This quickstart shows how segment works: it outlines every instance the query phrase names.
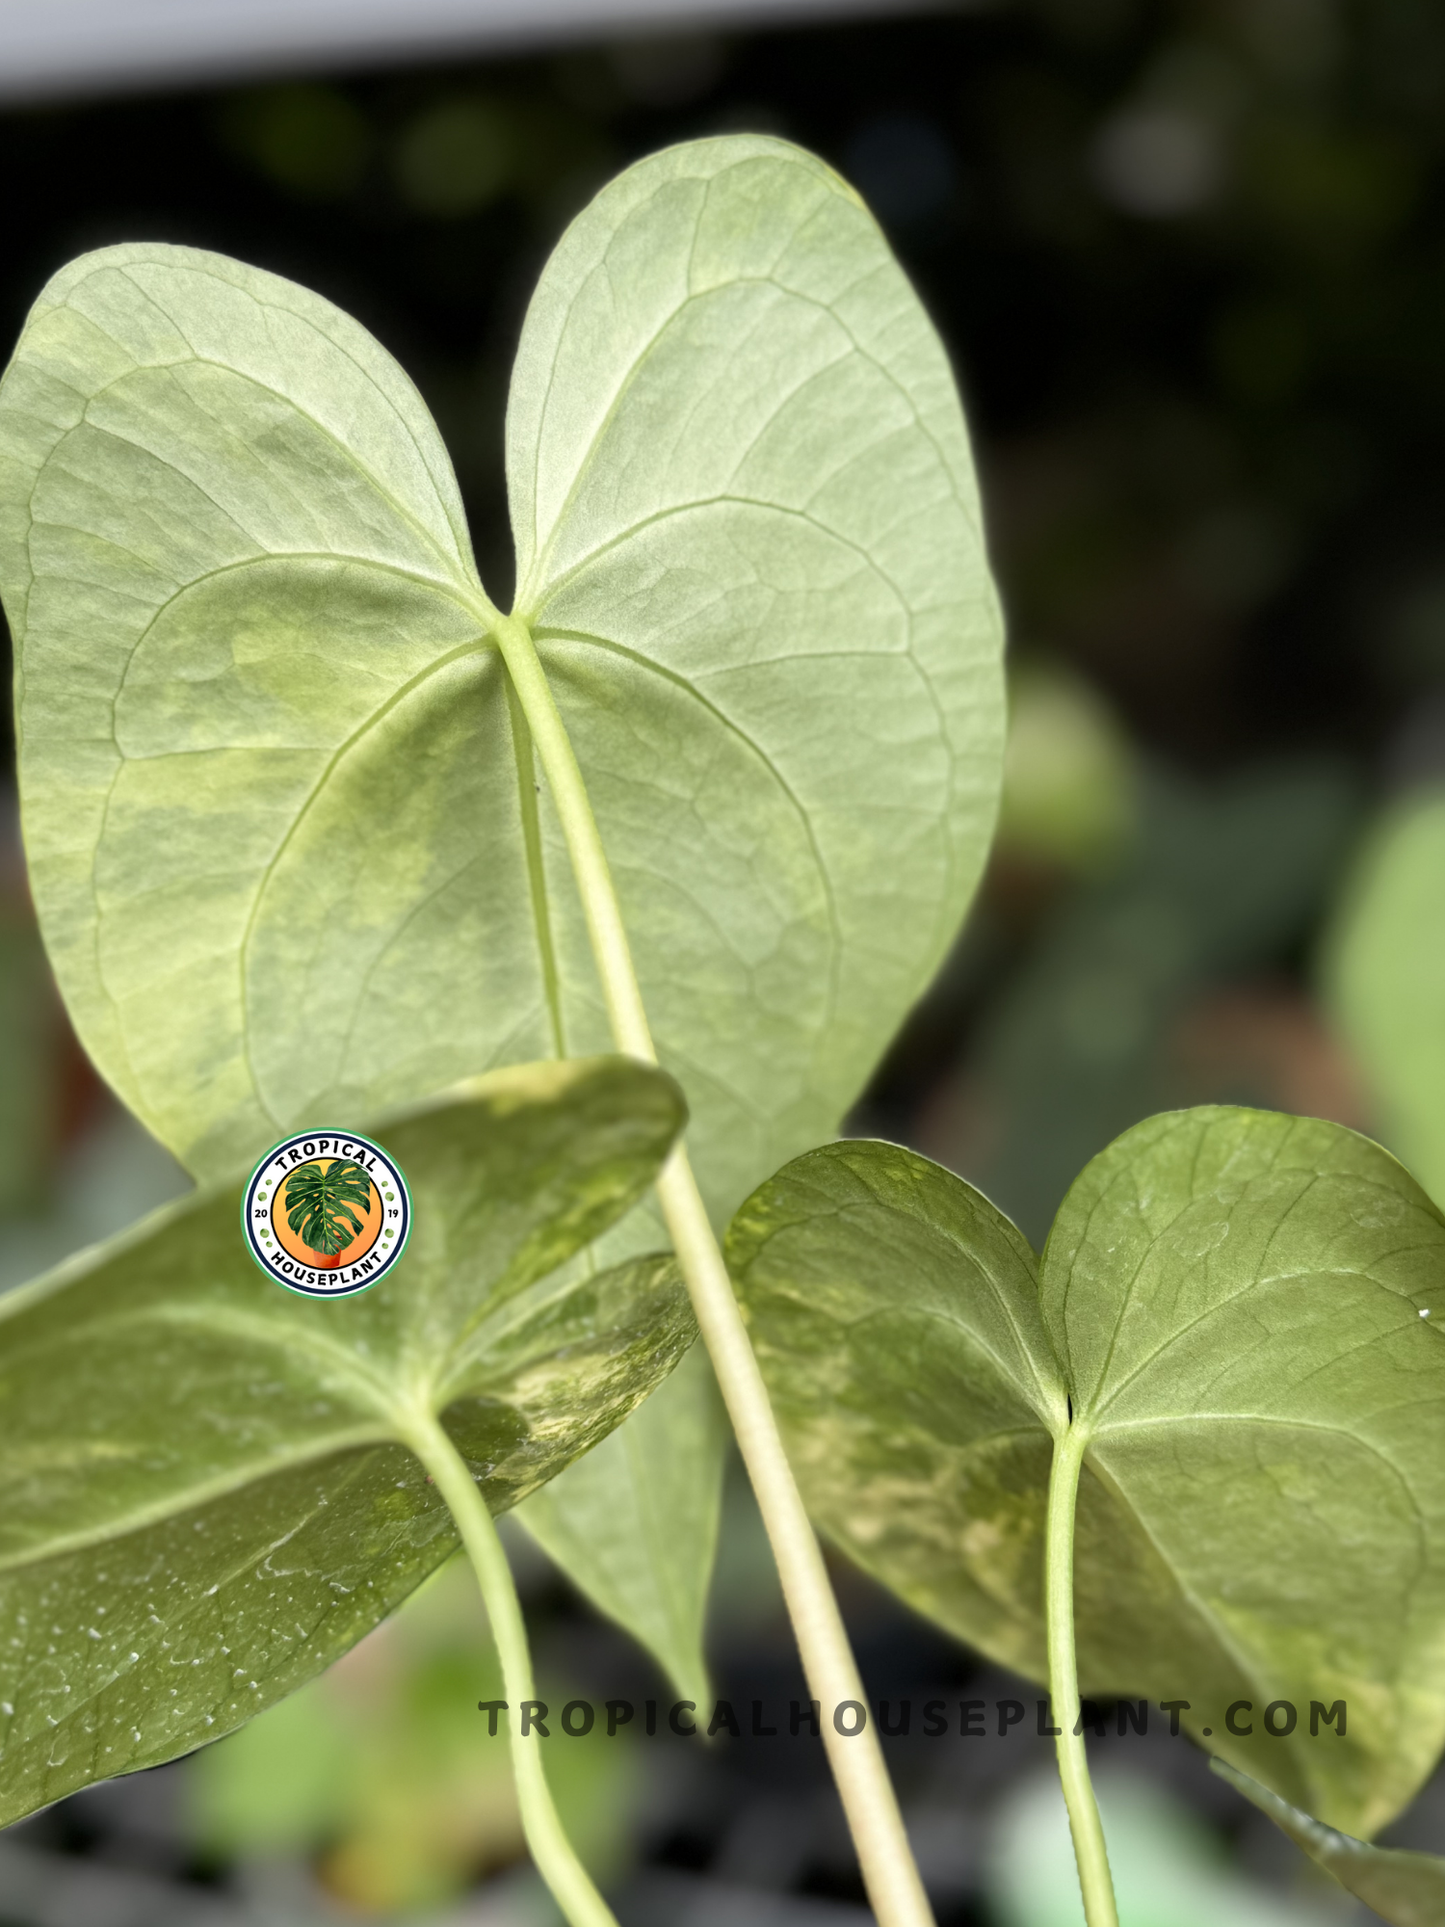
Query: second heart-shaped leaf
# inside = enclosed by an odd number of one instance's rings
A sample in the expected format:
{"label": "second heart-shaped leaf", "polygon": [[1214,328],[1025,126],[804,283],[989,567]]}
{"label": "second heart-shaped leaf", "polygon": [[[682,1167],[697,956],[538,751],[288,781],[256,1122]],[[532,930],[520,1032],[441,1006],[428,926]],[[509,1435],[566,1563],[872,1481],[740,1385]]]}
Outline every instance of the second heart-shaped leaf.
{"label": "second heart-shaped leaf", "polygon": [[1041,1260],[981,1193],[898,1146],[846,1141],[796,1159],[744,1204],[729,1235],[729,1259],[811,1512],[852,1557],[923,1612],[1017,1671],[1044,1680],[1042,1541],[1052,1449],[1072,1423],[1088,1433],[1076,1537],[1077,1642],[1083,1692],[1189,1701],[1184,1723],[1210,1747],[1299,1805],[1358,1835],[1381,1827],[1419,1787],[1445,1737],[1445,1337],[1425,1314],[1445,1317],[1445,1221],[1389,1154],[1338,1125],[1214,1107],[1152,1118],[1086,1166],[1061,1208]]}
{"label": "second heart-shaped leaf", "polygon": [[671,1257],[645,1257],[587,1277],[564,1262],[633,1206],[671,1147],[685,1110],[667,1076],[623,1059],[519,1067],[490,1075],[379,1128],[411,1182],[414,1230],[404,1256],[370,1292],[329,1302],[287,1294],[253,1264],[238,1226],[239,1186],[195,1195],[0,1302],[0,1825],[93,1780],[164,1761],[236,1727],[341,1656],[457,1545],[457,1531],[419,1456],[418,1436],[439,1421],[495,1513],[510,1507],[602,1439],[667,1375],[696,1334],[685,1291]]}

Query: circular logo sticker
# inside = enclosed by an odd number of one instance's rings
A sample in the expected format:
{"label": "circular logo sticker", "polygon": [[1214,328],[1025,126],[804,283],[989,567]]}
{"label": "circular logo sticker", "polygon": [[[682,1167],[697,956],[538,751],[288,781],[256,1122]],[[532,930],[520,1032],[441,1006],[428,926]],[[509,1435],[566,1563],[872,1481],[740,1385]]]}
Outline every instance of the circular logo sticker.
{"label": "circular logo sticker", "polygon": [[288,1290],[313,1297],[338,1297],[356,1294],[377,1283],[398,1261],[410,1235],[412,1209],[410,1195],[400,1168],[379,1145],[359,1134],[315,1131],[294,1135],[273,1146],[256,1167],[242,1196],[242,1227],[248,1248],[263,1272]]}

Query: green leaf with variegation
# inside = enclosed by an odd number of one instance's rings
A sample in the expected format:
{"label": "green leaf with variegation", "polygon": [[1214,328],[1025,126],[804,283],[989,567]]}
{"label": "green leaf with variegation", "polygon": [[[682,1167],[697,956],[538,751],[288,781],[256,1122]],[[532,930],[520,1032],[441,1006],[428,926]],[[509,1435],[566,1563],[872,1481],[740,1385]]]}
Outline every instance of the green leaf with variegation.
{"label": "green leaf with variegation", "polygon": [[[414,387],[367,331],[320,297],[250,266],[194,250],[147,244],[106,249],[63,268],[36,304],[0,392],[0,586],[18,647],[21,804],[33,886],[47,943],[78,1034],[126,1103],[203,1179],[232,1172],[292,1127],[368,1115],[504,1061],[608,1047],[608,1031],[555,813],[508,692],[447,452]],[[993,822],[1002,753],[1000,631],[963,416],[939,339],[865,207],[824,164],[782,141],[741,135],[674,148],[629,168],[576,219],[544,270],[518,348],[506,434],[519,598],[589,786],[661,1056],[688,1091],[693,1162],[717,1220],[783,1159],[830,1133],[947,948],[976,883]],[[714,1431],[676,1403],[680,1424],[637,1463],[607,1446],[625,1503],[650,1465],[669,1467],[645,1498],[664,1535],[708,1564],[721,1458]],[[593,1590],[582,1550],[612,1512],[595,1477],[552,1542]],[[657,1240],[640,1224],[609,1246],[618,1258]]]}
{"label": "green leaf with variegation", "polygon": [[703,1636],[722,1496],[716,1484],[698,1484],[695,1468],[725,1450],[726,1420],[705,1350],[698,1345],[630,1420],[596,1450],[521,1504],[516,1516],[553,1559],[572,1576],[597,1608],[633,1631],[663,1666],[679,1697],[705,1705],[712,1697]]}
{"label": "green leaf with variegation", "polygon": [[1426,1853],[1376,1847],[1327,1826],[1283,1800],[1260,1783],[1217,1760],[1213,1769],[1277,1824],[1288,1837],[1346,1889],[1367,1904],[1390,1927],[1445,1927],[1445,1859]]}
{"label": "green leaf with variegation", "polygon": [[[1083,1170],[1061,1207],[1041,1260],[988,1200],[954,1175],[895,1145],[840,1143],[796,1159],[745,1203],[728,1237],[729,1260],[810,1511],[841,1547],[919,1610],[1025,1676],[1044,1680],[1042,1545],[1052,1451],[1073,1425],[1086,1435],[1075,1544],[1076,1635],[1083,1692],[1189,1701],[1183,1723],[1210,1748],[1332,1824],[1371,1834],[1415,1793],[1445,1741],[1445,1220],[1406,1172],[1382,1149],[1338,1125],[1220,1107],[1154,1117],[1125,1134]],[[1264,1712],[1276,1700],[1296,1709],[1293,1732],[1267,1733]],[[1235,1700],[1252,1703],[1251,1733],[1229,1733],[1225,1715]],[[1346,1734],[1310,1713],[1346,1703]]]}
{"label": "green leaf with variegation", "polygon": [[253,1264],[238,1230],[239,1186],[198,1193],[0,1302],[0,1825],[93,1780],[167,1760],[235,1727],[328,1665],[385,1616],[458,1542],[452,1519],[408,1443],[420,1418],[438,1417],[496,1513],[524,1498],[610,1432],[670,1372],[696,1332],[673,1259],[646,1256],[585,1277],[565,1261],[631,1208],[671,1148],[685,1113],[677,1088],[662,1072],[617,1059],[510,1068],[375,1128],[411,1183],[415,1225],[405,1256],[370,1292],[329,1302],[282,1291]]}

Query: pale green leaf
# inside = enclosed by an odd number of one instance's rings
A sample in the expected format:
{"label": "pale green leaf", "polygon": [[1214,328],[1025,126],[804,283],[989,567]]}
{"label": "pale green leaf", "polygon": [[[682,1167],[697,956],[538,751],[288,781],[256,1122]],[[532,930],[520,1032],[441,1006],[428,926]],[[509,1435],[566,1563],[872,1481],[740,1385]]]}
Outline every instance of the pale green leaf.
{"label": "pale green leaf", "polygon": [[1052,1359],[1037,1302],[1033,1255],[1019,1233],[978,1193],[939,1167],[899,1147],[862,1140],[825,1147],[790,1163],[745,1203],[729,1231],[726,1255],[809,1511],[854,1558],[917,1607],[1014,1669],[1038,1675],[1043,1652],[1040,1548],[1052,1431],[1067,1421],[1066,1392]]}
{"label": "pale green leaf", "polygon": [[[295,1124],[371,1114],[502,1062],[609,1047],[604,1014],[555,817],[504,683],[445,451],[412,385],[366,331],[316,295],[242,264],[192,250],[145,244],[102,250],[64,268],[40,297],[0,391],[0,585],[18,644],[22,799],[34,894],[59,979],[81,1038],[127,1104],[203,1178],[229,1172]],[[952,938],[978,877],[996,806],[1002,744],[1000,633],[963,418],[943,349],[876,225],[848,187],[813,157],[775,139],[732,137],[675,148],[633,166],[574,221],[543,273],[519,346],[506,439],[520,599],[580,758],[609,855],[660,1054],[687,1089],[698,1178],[718,1221],[776,1164],[832,1131]],[[711,1515],[721,1452],[680,1398],[673,1484],[696,1486],[683,1519]],[[581,1562],[583,1534],[568,1566],[596,1593],[609,1582]],[[616,1257],[655,1240],[642,1225],[611,1244]],[[659,1519],[680,1517],[660,1487],[646,1501]],[[671,1612],[661,1574],[650,1611]]]}
{"label": "pale green leaf", "polygon": [[[507,422],[508,477],[518,555],[518,610],[530,623],[594,797],[659,1047],[687,1088],[699,1180],[723,1215],[783,1157],[831,1133],[954,935],[979,873],[995,814],[1003,746],[999,616],[983,548],[976,485],[956,389],[936,332],[858,197],[818,160],[775,140],[737,137],[675,148],[627,170],[574,222],[545,269],[522,333]],[[584,978],[582,925],[569,894],[557,906],[563,984]]]}
{"label": "pale green leaf", "polygon": [[1378,1104],[1381,1129],[1436,1200],[1445,1199],[1445,996],[1438,962],[1445,950],[1445,797],[1437,789],[1395,807],[1376,826],[1341,901],[1326,946],[1325,977],[1336,1020],[1362,1066]]}
{"label": "pale green leaf", "polygon": [[519,1507],[516,1517],[598,1608],[636,1635],[658,1659],[680,1696],[704,1705],[712,1698],[702,1638],[720,1520],[721,1496],[719,1481],[697,1473],[723,1457],[729,1433],[705,1350],[699,1345],[626,1425]]}
{"label": "pale green leaf", "polygon": [[[1445,1337],[1422,1312],[1445,1318],[1445,1222],[1405,1171],[1379,1148],[1337,1125],[1222,1107],[1149,1119],[1086,1166],[1062,1206],[1041,1262],[990,1202],[959,1179],[898,1146],[844,1142],[797,1159],[747,1201],[729,1234],[729,1257],[811,1511],[859,1562],[917,1607],[1000,1661],[1042,1680],[1042,1538],[1052,1443],[1073,1420],[1090,1434],[1079,1500],[1076,1564],[1079,1663],[1085,1693],[1190,1700],[1183,1722],[1209,1746],[1300,1803],[1367,1834],[1386,1822],[1416,1790],[1445,1742]],[[1281,1699],[1296,1709],[1293,1733],[1266,1734],[1264,1710]],[[1225,1714],[1235,1700],[1252,1702],[1251,1735],[1230,1735]],[[1345,1701],[1346,1737],[1310,1714]]]}
{"label": "pale green leaf", "polygon": [[377,1128],[411,1182],[415,1226],[404,1258],[368,1293],[328,1303],[282,1291],[254,1265],[239,1233],[237,1185],[196,1194],[0,1302],[0,1824],[98,1778],[162,1761],[233,1728],[329,1664],[391,1610],[457,1543],[450,1515],[405,1445],[408,1413],[438,1413],[495,1512],[513,1505],[606,1435],[670,1370],[695,1334],[685,1292],[670,1257],[640,1258],[587,1278],[555,1268],[632,1206],[665,1157],[684,1116],[676,1086],[647,1067],[617,1059],[502,1070]]}
{"label": "pale green leaf", "polygon": [[1217,1760],[1213,1769],[1276,1823],[1311,1858],[1392,1927],[1441,1927],[1445,1920],[1445,1859],[1426,1853],[1379,1848],[1331,1828],[1289,1804],[1260,1783]]}

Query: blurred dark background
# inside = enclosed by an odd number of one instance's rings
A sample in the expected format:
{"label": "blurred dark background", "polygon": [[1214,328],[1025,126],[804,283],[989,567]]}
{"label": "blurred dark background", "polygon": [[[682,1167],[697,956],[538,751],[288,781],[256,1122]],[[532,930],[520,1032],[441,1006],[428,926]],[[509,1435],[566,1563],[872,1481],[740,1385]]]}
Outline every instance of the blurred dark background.
{"label": "blurred dark background", "polygon": [[[988,1189],[1038,1243],[1079,1165],[1135,1119],[1175,1103],[1242,1101],[1373,1125],[1361,1077],[1319,1008],[1315,961],[1350,855],[1383,799],[1445,767],[1445,10],[1432,0],[999,0],[999,4],[785,30],[687,33],[549,48],[545,54],[6,108],[0,115],[0,173],[8,185],[0,333],[8,343],[47,275],[80,250],[148,237],[224,250],[310,284],[360,317],[414,375],[452,448],[492,596],[510,587],[500,434],[510,358],[533,279],[569,216],[621,165],[668,142],[723,130],[775,131],[815,149],[854,180],[889,233],[951,350],[969,408],[1011,636],[1014,721],[1002,832],[980,903],[939,981],[893,1048],[852,1124],[914,1143]],[[472,1703],[486,1635],[448,1579],[334,1676],[211,1755],[82,1796],[0,1839],[0,1927],[327,1920],[333,1911],[478,1922],[548,1918],[518,1858],[507,1787],[479,1762]],[[574,1812],[616,1884],[624,1923],[848,1923],[862,1904],[816,1747],[725,1742],[577,1753]],[[176,1186],[176,1173],[96,1087],[59,1014],[32,931],[8,786],[0,883],[0,1282],[13,1283]],[[1118,1742],[1120,1837],[1138,1836],[1140,1893],[1159,1840],[1203,1870],[1125,1911],[1136,1925],[1358,1919],[1308,1883],[1180,1741]],[[1053,1852],[1058,1818],[1031,1777],[1049,1764],[1041,1741],[940,1752],[915,1734],[895,1747],[913,1826],[947,1927],[985,1918],[1026,1927],[1070,1920],[1018,1874]],[[748,1500],[731,1500],[713,1644],[720,1681],[737,1701],[802,1693]],[[871,1691],[899,1696],[1011,1690],[860,1580],[840,1573]],[[666,1690],[518,1541],[545,1673],[596,1696]],[[1445,1799],[1430,1792],[1407,1837],[1438,1849]]]}

